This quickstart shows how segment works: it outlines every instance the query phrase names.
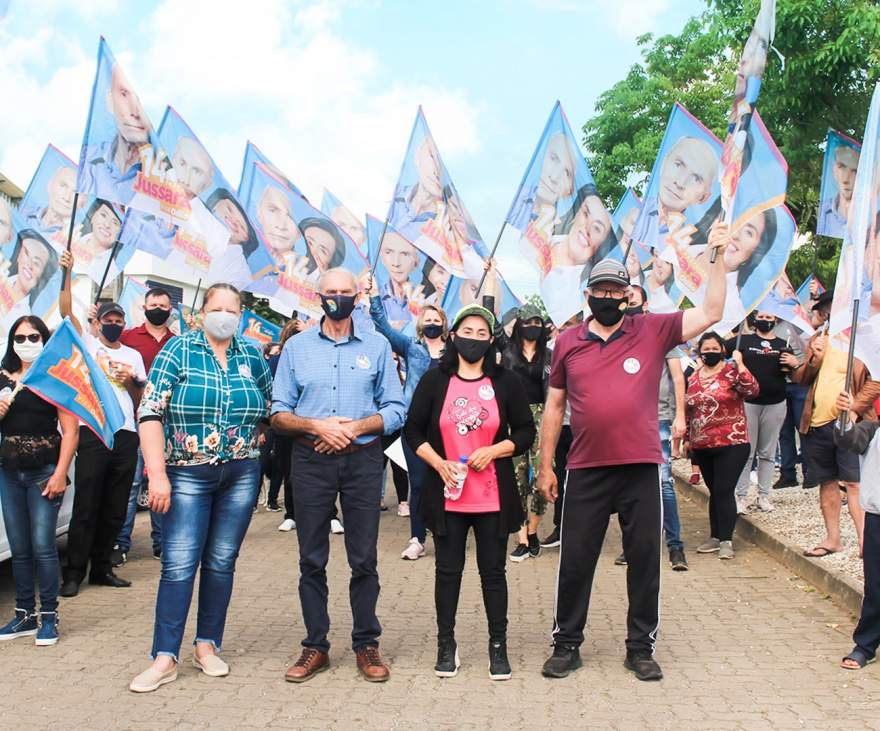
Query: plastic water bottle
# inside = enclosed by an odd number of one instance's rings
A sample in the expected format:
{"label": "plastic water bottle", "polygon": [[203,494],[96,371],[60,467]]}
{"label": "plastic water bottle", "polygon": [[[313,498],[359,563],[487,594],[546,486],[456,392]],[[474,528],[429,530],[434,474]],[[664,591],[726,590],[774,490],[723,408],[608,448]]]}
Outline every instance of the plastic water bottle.
{"label": "plastic water bottle", "polygon": [[459,457],[458,474],[456,478],[456,483],[454,487],[444,487],[444,496],[448,499],[455,501],[461,497],[468,470],[467,463],[468,457],[463,455]]}

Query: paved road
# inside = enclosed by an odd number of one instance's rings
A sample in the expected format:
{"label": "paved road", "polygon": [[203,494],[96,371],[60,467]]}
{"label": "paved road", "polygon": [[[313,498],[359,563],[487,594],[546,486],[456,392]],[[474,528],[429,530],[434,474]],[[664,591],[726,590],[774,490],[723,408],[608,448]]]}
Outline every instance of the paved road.
{"label": "paved road", "polygon": [[[27,638],[0,645],[2,728],[105,729],[217,728],[538,729],[548,728],[849,729],[880,728],[880,668],[850,674],[835,665],[849,646],[853,619],[751,545],[742,545],[733,563],[690,554],[692,571],[678,575],[664,569],[662,623],[657,656],[667,676],[661,684],[641,684],[622,668],[625,600],[624,570],[611,563],[620,546],[615,527],[610,531],[596,581],[583,669],[563,682],[543,679],[538,672],[548,651],[556,557],[555,550],[520,565],[510,564],[510,653],[515,677],[504,684],[487,679],[485,625],[473,555],[460,602],[458,635],[463,665],[458,678],[442,681],[434,677],[433,557],[407,564],[397,557],[407,538],[407,520],[383,513],[380,548],[382,650],[392,666],[392,681],[378,686],[359,680],[348,643],[347,569],[341,537],[334,537],[330,565],[333,669],[304,685],[285,684],[281,676],[304,635],[295,591],[296,535],[276,532],[279,515],[260,512],[255,518],[241,555],[223,653],[233,672],[225,679],[209,679],[185,663],[178,681],[153,694],[138,697],[126,691],[129,679],[146,666],[159,564],[149,557],[148,520],[139,515],[133,559],[119,572],[136,584],[130,589],[89,588],[61,605],[63,640],[53,648],[35,648]],[[682,505],[686,543],[695,547],[704,537],[705,517],[696,506]],[[5,617],[14,604],[9,562],[0,568],[0,609]]]}

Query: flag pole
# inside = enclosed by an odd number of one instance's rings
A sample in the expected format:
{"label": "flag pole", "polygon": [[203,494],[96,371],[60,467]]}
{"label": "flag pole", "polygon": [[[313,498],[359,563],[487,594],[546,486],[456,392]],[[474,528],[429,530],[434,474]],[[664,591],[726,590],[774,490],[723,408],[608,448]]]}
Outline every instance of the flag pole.
{"label": "flag pole", "polygon": [[202,278],[199,278],[196,289],[194,294],[193,301],[191,308],[191,316],[195,311],[196,303],[197,299],[200,289],[202,281]]}
{"label": "flag pole", "polygon": [[[853,313],[850,334],[845,385],[844,387],[847,393],[851,393],[851,388],[854,364],[854,356],[860,301],[859,297],[853,300]],[[841,413],[838,418],[838,428],[841,432],[845,431],[848,420],[848,413]]]}
{"label": "flag pole", "polygon": [[119,247],[120,242],[117,238],[114,242],[109,258],[96,292],[95,301],[96,305],[100,299],[109,271]]}
{"label": "flag pole", "polygon": [[376,256],[371,266],[370,275],[371,279],[374,277],[376,268],[379,260],[384,239],[389,223],[389,216],[386,216],[381,236],[380,237],[378,246]]}
{"label": "flag pole", "polygon": [[[66,246],[66,250],[70,252],[75,222],[75,216],[78,204],[78,199],[79,193],[75,192],[73,199],[71,215],[67,239]],[[66,267],[62,267],[62,289],[63,289],[67,274]]]}
{"label": "flag pole", "polygon": [[[506,217],[497,236],[492,249],[489,255],[490,260],[494,258],[499,243],[507,223]],[[477,289],[477,295],[479,295],[484,283],[488,272],[484,268],[484,270]]]}

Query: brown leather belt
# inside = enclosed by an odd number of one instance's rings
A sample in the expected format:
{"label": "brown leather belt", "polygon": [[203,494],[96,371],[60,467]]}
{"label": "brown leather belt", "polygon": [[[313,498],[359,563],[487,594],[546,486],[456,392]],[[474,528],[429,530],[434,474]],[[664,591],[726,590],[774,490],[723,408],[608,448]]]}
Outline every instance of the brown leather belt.
{"label": "brown leather belt", "polygon": [[[355,453],[363,449],[371,446],[378,442],[379,438],[375,438],[368,442],[363,444],[352,443],[340,450],[336,450],[328,454],[334,455],[347,455]],[[297,437],[296,441],[314,450],[315,440],[307,437]]]}

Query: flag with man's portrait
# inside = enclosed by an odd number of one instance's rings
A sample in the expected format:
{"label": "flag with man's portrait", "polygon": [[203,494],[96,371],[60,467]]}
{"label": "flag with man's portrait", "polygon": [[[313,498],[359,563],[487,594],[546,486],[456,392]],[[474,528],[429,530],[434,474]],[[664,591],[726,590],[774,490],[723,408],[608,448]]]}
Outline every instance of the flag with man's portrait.
{"label": "flag with man's portrait", "polygon": [[816,234],[842,239],[847,223],[848,213],[852,199],[861,148],[861,143],[837,130],[829,129],[826,138],[826,147],[824,153]]}
{"label": "flag with man's portrait", "polygon": [[353,240],[363,254],[367,257],[367,237],[366,230],[363,220],[359,218],[348,208],[329,190],[324,189],[321,205],[321,211],[327,216]]}

